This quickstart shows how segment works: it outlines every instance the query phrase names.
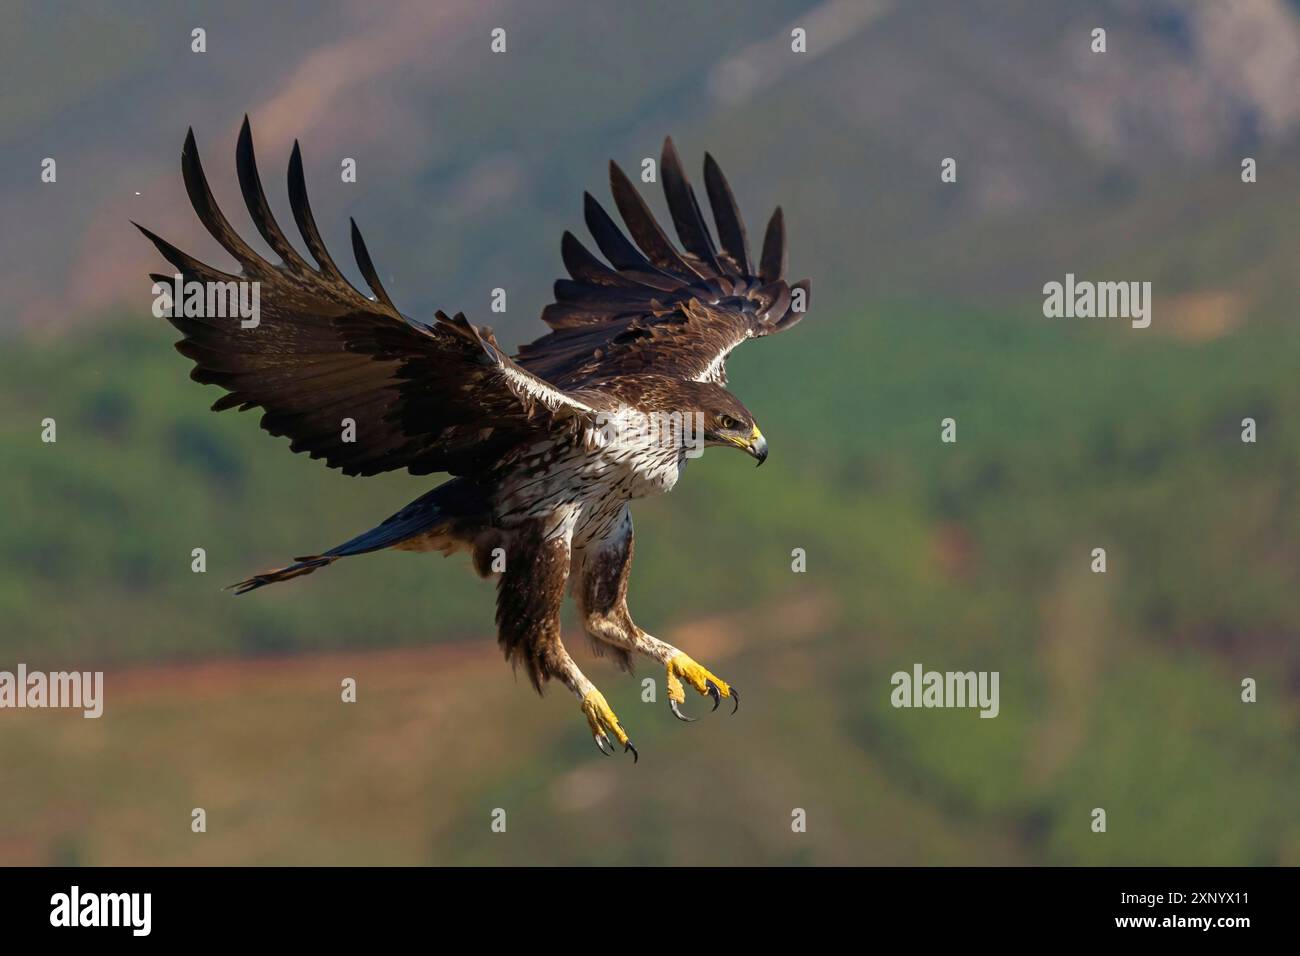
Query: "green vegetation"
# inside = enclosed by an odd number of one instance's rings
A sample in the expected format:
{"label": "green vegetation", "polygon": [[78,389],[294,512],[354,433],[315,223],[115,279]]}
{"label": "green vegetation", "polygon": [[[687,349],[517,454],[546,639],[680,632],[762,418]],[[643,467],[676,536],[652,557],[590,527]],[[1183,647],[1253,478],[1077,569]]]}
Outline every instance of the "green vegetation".
{"label": "green vegetation", "polygon": [[[5,520],[0,536],[0,667],[122,667],[274,652],[296,655],[205,683],[182,669],[145,670],[153,685],[110,675],[105,719],[0,714],[0,762],[24,775],[0,797],[0,852],[28,862],[809,862],[1300,863],[1300,762],[1295,753],[1300,513],[1294,496],[1300,465],[1300,389],[1291,334],[1268,322],[1198,345],[1104,323],[898,305],[861,312],[831,303],[794,334],[746,348],[732,362],[732,382],[772,441],[772,460],[758,472],[742,456],[711,451],[670,498],[641,503],[632,606],[644,627],[687,646],[746,691],[742,714],[680,727],[604,661],[588,665],[643,751],[641,767],[596,761],[575,706],[559,692],[539,701],[494,658],[491,585],[474,579],[463,560],[397,553],[355,558],[308,578],[236,599],[219,586],[363,530],[429,487],[405,474],[363,481],[341,477],[258,431],[253,414],[207,412],[218,392],[189,383],[166,329],[138,321],[102,325],[51,344],[12,343],[1,358]],[[933,669],[1001,671],[1001,716],[982,721],[971,711],[893,710],[889,675],[918,661]],[[193,849],[186,814],[219,802],[222,838]],[[373,651],[466,640],[473,649],[443,661]],[[359,674],[362,701],[349,710],[336,702],[337,674]],[[492,839],[485,822],[492,807],[510,808],[512,838]],[[792,839],[787,822],[792,806],[809,810],[808,839]],[[1260,703],[1239,702],[1241,678],[1258,680]],[[1091,548],[1107,548],[1108,573],[1090,573]],[[1107,835],[1087,829],[1095,806],[1108,809]],[[957,419],[957,444],[939,442],[941,418]],[[1259,443],[1242,444],[1240,420],[1257,419]],[[207,549],[208,573],[190,572],[191,548]],[[808,573],[790,573],[793,547],[807,549]],[[44,417],[57,419],[57,444],[39,440]],[[336,667],[322,651],[358,652]]]}

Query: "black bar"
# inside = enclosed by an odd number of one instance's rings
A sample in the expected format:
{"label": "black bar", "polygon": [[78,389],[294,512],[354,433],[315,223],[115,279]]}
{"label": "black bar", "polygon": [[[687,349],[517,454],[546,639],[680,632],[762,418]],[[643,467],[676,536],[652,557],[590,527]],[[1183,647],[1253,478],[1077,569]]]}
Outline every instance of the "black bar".
{"label": "black bar", "polygon": [[[719,933],[733,941],[782,930],[852,931],[863,941],[899,933],[977,941],[1110,937],[1179,942],[1202,937],[1230,943],[1242,933],[1293,931],[1296,872],[1290,869],[1080,869],[591,869],[32,868],[0,870],[0,922],[6,942],[30,939],[117,943],[147,938],[166,942],[321,941],[410,937],[430,933],[489,932],[496,942],[517,932],[548,946],[569,933],[590,932],[614,940],[640,926],[704,943]],[[52,926],[52,919],[70,922],[73,886],[78,887],[79,919],[101,912],[102,894],[149,894],[149,935],[135,935],[144,924],[143,909],[122,909],[123,897],[113,897],[106,911],[119,907],[119,927]]]}

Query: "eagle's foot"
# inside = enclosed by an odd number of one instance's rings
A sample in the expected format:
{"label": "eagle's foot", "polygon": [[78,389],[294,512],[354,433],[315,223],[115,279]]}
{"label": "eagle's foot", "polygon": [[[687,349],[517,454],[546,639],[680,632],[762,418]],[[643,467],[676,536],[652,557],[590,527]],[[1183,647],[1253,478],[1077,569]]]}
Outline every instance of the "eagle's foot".
{"label": "eagle's foot", "polygon": [[713,699],[713,711],[717,710],[722,698],[733,699],[733,714],[738,710],[739,696],[736,689],[709,671],[685,653],[679,651],[667,661],[667,688],[670,709],[678,719],[689,722],[695,719],[681,712],[679,705],[685,702],[685,690],[683,681],[693,687],[696,691]]}
{"label": "eagle's foot", "polygon": [[611,737],[623,746],[624,752],[631,752],[635,763],[640,757],[616,716],[599,690],[593,687],[582,699],[582,711],[586,716],[597,746],[606,756],[614,756],[615,752]]}

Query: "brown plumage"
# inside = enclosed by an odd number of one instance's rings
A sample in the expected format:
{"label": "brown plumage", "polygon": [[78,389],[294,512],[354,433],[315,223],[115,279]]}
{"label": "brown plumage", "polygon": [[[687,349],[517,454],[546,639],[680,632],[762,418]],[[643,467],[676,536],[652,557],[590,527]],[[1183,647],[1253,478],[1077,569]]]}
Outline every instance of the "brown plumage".
{"label": "brown plumage", "polygon": [[272,215],[260,180],[247,117],[235,153],[240,188],[252,220],[281,263],[265,261],[235,232],[213,199],[190,131],[182,153],[182,171],[190,200],[203,225],[240,264],[240,276],[216,271],[139,226],[186,283],[258,282],[260,313],[254,326],[177,307],[167,317],[183,335],[176,348],[195,363],[191,378],[226,389],[213,410],[261,408],[261,427],[347,475],[371,475],[401,468],[418,475],[442,471],[454,476],[372,529],[334,548],[238,583],[237,593],[311,573],[341,558],[380,549],[470,551],[480,574],[500,573],[497,621],[501,646],[538,686],[556,676],[579,697],[598,746],[630,742],[602,696],[573,663],[560,640],[559,612],[566,587],[572,585],[589,635],[625,662],[644,652],[666,666],[669,703],[678,714],[685,683],[715,699],[736,698],[734,689],[680,652],[636,627],[625,604],[632,551],[630,500],[671,490],[696,444],[735,444],[763,462],[767,445],[742,403],[723,388],[726,358],[739,342],[791,328],[808,309],[809,283],[786,283],[784,219],[779,208],[769,222],[755,272],[743,219],[717,162],[705,155],[704,182],[718,237],[716,244],[670,139],[664,143],[659,172],[681,250],[672,243],[621,169],[610,163],[610,187],[630,240],[589,193],[584,198],[585,221],[606,264],[566,231],[560,249],[569,277],[555,283],[555,302],[541,316],[552,331],[507,357],[489,330],[440,312],[428,323],[401,314],[384,288],[355,222],[351,234],[354,256],[373,297],[362,294],[345,279],[325,247],[307,199],[301,154],[295,142],[287,176],[294,221],[314,264],[297,252]]}
{"label": "brown plumage", "polygon": [[[752,274],[746,232],[731,191],[716,162],[706,154],[705,171],[708,194],[723,244],[721,253],[715,247],[670,138],[664,144],[660,166],[666,198],[685,252],[676,251],[642,199],[618,165],[610,162],[611,189],[617,206],[640,250],[630,243],[591,194],[584,194],[585,220],[599,248],[612,265],[607,267],[566,230],[562,240],[562,258],[571,278],[555,282],[555,303],[546,307],[541,317],[554,331],[519,349],[520,364],[558,386],[572,388],[594,379],[653,370],[683,379],[725,382],[725,358],[740,341],[790,329],[806,314],[811,287],[807,280],[789,286],[784,279],[785,241],[783,214],[778,207],[770,220],[764,242],[759,275]],[[794,289],[803,295],[802,309],[792,307]]]}

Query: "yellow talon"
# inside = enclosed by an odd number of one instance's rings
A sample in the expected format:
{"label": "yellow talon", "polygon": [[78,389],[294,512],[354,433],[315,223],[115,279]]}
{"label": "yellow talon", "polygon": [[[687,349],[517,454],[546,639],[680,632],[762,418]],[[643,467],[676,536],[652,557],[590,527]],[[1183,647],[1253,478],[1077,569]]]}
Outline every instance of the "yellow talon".
{"label": "yellow talon", "polygon": [[738,704],[738,696],[729,684],[716,676],[685,653],[679,651],[667,662],[667,688],[670,705],[675,715],[684,720],[692,719],[682,714],[676,705],[684,703],[685,695],[683,680],[701,694],[713,697],[715,711],[721,698],[734,698]]}
{"label": "yellow talon", "polygon": [[635,761],[640,758],[637,752],[612,709],[598,689],[593,688],[582,699],[582,711],[586,716],[597,745],[604,753],[612,754],[612,744],[610,750],[606,751],[605,746],[609,741],[608,735],[612,735],[623,747],[625,751],[631,751]]}

